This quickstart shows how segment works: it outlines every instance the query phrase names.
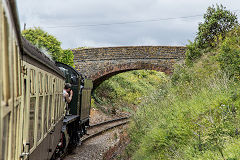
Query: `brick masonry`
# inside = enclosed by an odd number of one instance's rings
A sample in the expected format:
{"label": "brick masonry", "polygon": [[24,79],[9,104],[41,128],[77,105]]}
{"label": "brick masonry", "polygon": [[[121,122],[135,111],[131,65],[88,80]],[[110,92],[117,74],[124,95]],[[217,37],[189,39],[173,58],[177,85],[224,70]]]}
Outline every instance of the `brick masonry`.
{"label": "brick masonry", "polygon": [[111,47],[97,48],[93,48],[78,50],[73,50],[76,69],[85,76],[93,80],[95,84],[100,82],[106,79],[115,74],[131,70],[137,70],[142,69],[162,71],[168,74],[172,72],[174,64],[181,60],[185,58],[186,47],[178,46],[131,46],[127,47]]}

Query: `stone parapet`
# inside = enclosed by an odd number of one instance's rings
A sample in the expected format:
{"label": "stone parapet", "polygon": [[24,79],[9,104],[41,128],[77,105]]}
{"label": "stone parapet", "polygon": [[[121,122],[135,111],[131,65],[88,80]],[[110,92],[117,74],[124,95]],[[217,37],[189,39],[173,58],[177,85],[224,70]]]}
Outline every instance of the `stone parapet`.
{"label": "stone parapet", "polygon": [[93,48],[78,50],[73,50],[74,56],[74,60],[76,68],[78,71],[87,77],[92,79],[96,84],[99,79],[103,80],[115,74],[126,71],[133,70],[144,69],[161,71],[170,74],[173,69],[173,65],[177,62],[184,59],[186,50],[186,47],[178,46],[131,46],[127,47],[111,47],[97,48]]}

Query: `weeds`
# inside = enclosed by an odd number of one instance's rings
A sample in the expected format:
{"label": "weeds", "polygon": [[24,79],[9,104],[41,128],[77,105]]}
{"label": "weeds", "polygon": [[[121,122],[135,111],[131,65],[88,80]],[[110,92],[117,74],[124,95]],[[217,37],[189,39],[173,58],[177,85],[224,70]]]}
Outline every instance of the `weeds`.
{"label": "weeds", "polygon": [[[166,85],[165,91],[159,90],[159,93],[151,96],[141,104],[134,117],[129,133],[133,143],[128,148],[130,156],[134,159],[205,159],[239,159],[240,157],[238,150],[230,150],[233,141],[239,139],[240,113],[239,115],[240,104],[240,98],[239,93],[240,84],[228,78],[225,74],[220,72],[219,68],[210,61],[208,63],[208,71],[199,66],[205,65],[206,61],[204,59],[203,62],[194,64],[192,68],[188,68],[183,65],[177,67],[182,67],[176,70],[178,77],[173,74],[171,85]],[[137,152],[130,152],[135,150]]]}

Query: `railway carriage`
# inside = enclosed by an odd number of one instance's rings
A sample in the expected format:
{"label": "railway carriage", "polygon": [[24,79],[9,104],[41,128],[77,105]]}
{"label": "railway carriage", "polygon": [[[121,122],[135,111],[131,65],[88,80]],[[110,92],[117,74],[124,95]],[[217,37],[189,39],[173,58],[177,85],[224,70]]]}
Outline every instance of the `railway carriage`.
{"label": "railway carriage", "polygon": [[23,158],[28,157],[35,160],[39,159],[50,159],[52,156],[58,143],[61,138],[61,132],[65,109],[65,105],[63,101],[62,91],[65,82],[65,78],[63,74],[55,64],[55,62],[51,61],[47,56],[40,52],[37,48],[32,45],[26,40],[22,38],[23,49],[22,64],[24,70],[22,74],[22,89],[23,96],[22,101],[24,105],[24,117],[23,124],[25,133],[23,137],[23,150],[21,156]]}
{"label": "railway carriage", "polygon": [[0,63],[0,112],[0,160],[9,160],[18,159],[21,148],[20,143],[22,135],[22,129],[20,125],[22,121],[22,117],[20,116],[23,112],[22,103],[22,97],[21,76],[20,69],[21,65],[20,56],[21,56],[20,51],[21,47],[20,32],[17,13],[16,8],[14,1],[0,0]]}
{"label": "railway carriage", "polygon": [[[67,65],[60,63],[56,63],[49,58],[26,40],[21,38],[15,1],[13,0],[0,0],[0,52],[0,96],[1,100],[0,109],[0,160],[23,160],[28,159],[32,160],[53,159],[66,151],[69,145],[77,145],[82,135],[86,134],[86,128],[89,124],[90,101],[92,85],[92,81],[85,79],[73,68]],[[65,115],[65,105],[62,93],[65,82],[70,82],[73,86],[74,96],[70,105],[70,115]],[[59,66],[64,72],[60,71]]]}

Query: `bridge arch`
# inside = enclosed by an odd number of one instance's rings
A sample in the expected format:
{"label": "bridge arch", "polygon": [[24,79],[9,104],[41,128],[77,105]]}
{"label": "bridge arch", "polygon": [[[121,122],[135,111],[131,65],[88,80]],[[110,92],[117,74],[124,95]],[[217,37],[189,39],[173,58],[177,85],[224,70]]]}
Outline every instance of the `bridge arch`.
{"label": "bridge arch", "polygon": [[96,86],[105,80],[116,74],[132,70],[139,70],[144,69],[149,70],[153,70],[165,72],[166,74],[170,74],[173,69],[173,65],[179,61],[185,58],[186,47],[180,46],[130,46],[128,47],[111,47],[97,48],[93,48],[78,50],[73,50],[74,56],[74,60],[76,68],[81,74],[93,80],[95,86]]}
{"label": "bridge arch", "polygon": [[172,69],[163,65],[153,64],[151,63],[139,62],[137,63],[119,64],[118,65],[110,66],[109,66],[105,68],[100,70],[94,74],[89,77],[90,78],[93,80],[94,88],[95,88],[99,85],[104,81],[117,74],[129,71],[136,70],[154,70],[163,72],[167,74],[168,74],[172,73]]}

